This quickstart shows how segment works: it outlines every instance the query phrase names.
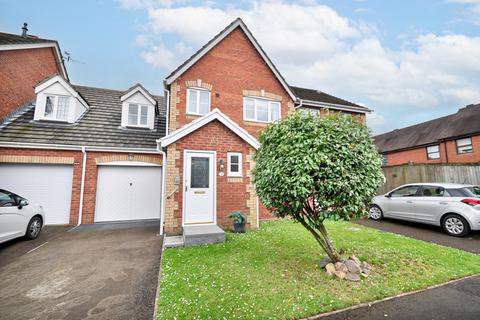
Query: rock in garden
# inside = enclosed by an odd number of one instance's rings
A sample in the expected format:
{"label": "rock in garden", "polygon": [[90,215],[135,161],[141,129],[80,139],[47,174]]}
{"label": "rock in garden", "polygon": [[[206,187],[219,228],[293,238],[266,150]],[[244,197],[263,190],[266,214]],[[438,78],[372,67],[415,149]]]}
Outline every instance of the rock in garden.
{"label": "rock in garden", "polygon": [[346,274],[345,279],[350,280],[348,281],[353,281],[355,282],[360,281],[360,277],[359,274],[349,272],[349,273]]}
{"label": "rock in garden", "polygon": [[359,264],[358,264],[353,260],[349,259],[344,262],[344,263],[350,273],[353,273],[358,274],[361,272],[361,268]]}
{"label": "rock in garden", "polygon": [[372,266],[367,263],[368,262],[362,261],[360,265],[361,269],[366,269],[371,270],[372,268]]}
{"label": "rock in garden", "polygon": [[344,279],[345,278],[347,274],[343,271],[335,271],[335,275],[340,279]]}
{"label": "rock in garden", "polygon": [[336,262],[335,265],[335,269],[338,271],[348,272],[348,269],[343,262]]}
{"label": "rock in garden", "polygon": [[349,258],[352,260],[360,266],[361,265],[361,261],[354,255],[353,255]]}
{"label": "rock in garden", "polygon": [[327,264],[328,264],[332,261],[331,260],[328,256],[324,258],[320,261],[320,266],[321,268],[325,268]]}
{"label": "rock in garden", "polygon": [[336,270],[334,264],[332,263],[328,263],[325,267],[326,271],[331,273],[335,273]]}

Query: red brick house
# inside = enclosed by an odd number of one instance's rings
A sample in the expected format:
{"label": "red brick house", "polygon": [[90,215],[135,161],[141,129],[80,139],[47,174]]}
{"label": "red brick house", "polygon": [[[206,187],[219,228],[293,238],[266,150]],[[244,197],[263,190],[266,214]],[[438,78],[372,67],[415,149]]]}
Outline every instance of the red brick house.
{"label": "red brick house", "polygon": [[159,140],[167,155],[166,177],[165,226],[166,233],[180,233],[186,225],[211,224],[229,228],[231,224],[227,216],[237,209],[246,213],[248,227],[257,228],[259,220],[271,218],[270,214],[259,202],[252,184],[253,155],[258,146],[257,136],[268,124],[286,116],[300,107],[323,114],[331,110],[352,113],[363,121],[368,109],[318,91],[289,86],[285,80],[241,19],[237,19],[222,31],[168,76],[165,81],[168,105],[167,135]]}
{"label": "red brick house", "polygon": [[60,48],[56,40],[43,39],[33,36],[27,34],[26,24],[24,25],[22,35],[17,35],[0,32],[0,122],[11,113],[15,111],[24,104],[35,97],[34,86],[38,82],[53,74],[59,74],[68,80],[68,76],[64,66]]}
{"label": "red brick house", "polygon": [[159,219],[168,234],[181,234],[185,225],[218,225],[227,229],[232,225],[227,216],[234,211],[241,210],[247,215],[248,227],[256,228],[260,220],[272,218],[269,213],[259,202],[252,183],[253,154],[259,146],[257,136],[269,123],[279,120],[299,108],[322,115],[331,112],[345,112],[353,115],[363,122],[369,109],[315,90],[290,87],[242,21],[238,18],[228,26],[168,76],[165,80],[165,97],[152,95],[142,86],[138,84],[124,91],[76,86],[60,75],[49,77],[35,86],[36,97],[21,112],[10,118],[0,127],[0,177],[5,189],[24,191],[25,197],[48,202],[53,218],[51,223],[86,223],[148,219]]}
{"label": "red brick house", "polygon": [[384,165],[389,166],[411,163],[420,164],[429,164],[448,163],[452,164],[469,163],[480,163],[480,104],[475,105],[469,105],[458,110],[457,113],[404,128],[391,131],[374,137],[375,141],[380,153],[384,156]]}

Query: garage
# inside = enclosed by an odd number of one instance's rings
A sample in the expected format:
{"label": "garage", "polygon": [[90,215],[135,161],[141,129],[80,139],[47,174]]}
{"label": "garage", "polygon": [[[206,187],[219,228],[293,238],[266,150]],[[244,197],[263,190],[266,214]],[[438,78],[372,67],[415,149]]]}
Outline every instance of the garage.
{"label": "garage", "polygon": [[146,165],[102,165],[98,166],[97,187],[96,205],[95,214],[95,222],[139,220],[146,219],[160,219],[162,170],[161,166],[144,164]]}
{"label": "garage", "polygon": [[24,197],[28,199],[30,203],[40,204],[44,208],[46,220],[45,224],[49,225],[58,224],[69,224],[73,174],[73,165],[35,164],[6,164],[2,163],[0,166],[0,188],[5,189]]}

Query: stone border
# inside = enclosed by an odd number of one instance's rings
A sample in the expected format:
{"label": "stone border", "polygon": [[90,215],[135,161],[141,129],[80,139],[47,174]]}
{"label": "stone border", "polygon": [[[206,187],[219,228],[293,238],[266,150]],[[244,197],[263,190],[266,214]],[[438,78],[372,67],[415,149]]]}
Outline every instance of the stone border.
{"label": "stone border", "polygon": [[398,298],[415,294],[423,292],[429,290],[444,286],[464,280],[475,277],[480,276],[480,273],[467,276],[458,279],[450,280],[444,283],[439,284],[426,287],[427,288],[420,289],[413,291],[399,294],[394,296],[388,297],[381,299],[363,303],[341,309],[328,312],[312,316],[306,318],[302,318],[302,320],[312,320],[321,319],[325,317],[340,313],[347,311],[358,309],[365,307],[369,307],[375,304],[391,300]]}
{"label": "stone border", "polygon": [[97,165],[111,162],[122,161],[135,161],[149,163],[162,165],[162,159],[158,157],[146,155],[130,154],[110,154],[112,155],[107,155],[94,158]]}
{"label": "stone border", "polygon": [[[156,314],[157,314],[157,310],[158,302],[160,298],[160,287],[162,270],[163,254],[165,250],[165,239],[166,237],[165,233],[161,236],[163,237],[162,242],[162,247],[160,259],[159,263],[159,267],[157,283],[154,304],[152,319],[155,320],[157,319]],[[159,233],[158,236],[160,236]]]}
{"label": "stone border", "polygon": [[0,163],[12,163],[35,164],[74,164],[74,157],[63,157],[41,156],[34,156],[30,155],[26,156],[22,155],[0,155]]}

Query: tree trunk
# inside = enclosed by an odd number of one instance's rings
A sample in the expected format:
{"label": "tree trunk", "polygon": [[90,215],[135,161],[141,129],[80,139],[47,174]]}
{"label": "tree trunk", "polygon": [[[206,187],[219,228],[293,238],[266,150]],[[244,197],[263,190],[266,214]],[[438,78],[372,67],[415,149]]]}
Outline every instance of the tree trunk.
{"label": "tree trunk", "polygon": [[329,257],[333,263],[342,261],[342,257],[336,250],[333,245],[326,229],[323,223],[317,224],[315,228],[311,227],[309,223],[299,216],[294,216],[298,222],[299,222],[311,233],[322,248]]}

